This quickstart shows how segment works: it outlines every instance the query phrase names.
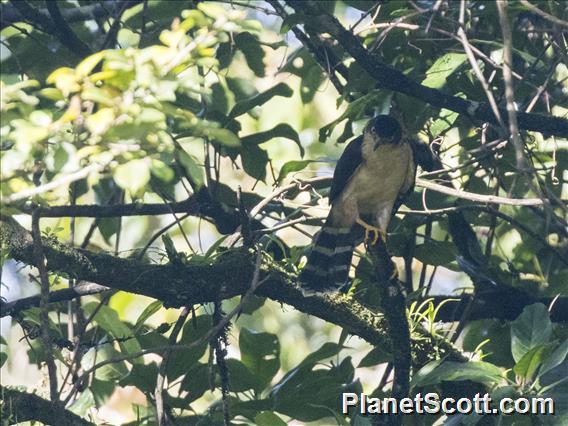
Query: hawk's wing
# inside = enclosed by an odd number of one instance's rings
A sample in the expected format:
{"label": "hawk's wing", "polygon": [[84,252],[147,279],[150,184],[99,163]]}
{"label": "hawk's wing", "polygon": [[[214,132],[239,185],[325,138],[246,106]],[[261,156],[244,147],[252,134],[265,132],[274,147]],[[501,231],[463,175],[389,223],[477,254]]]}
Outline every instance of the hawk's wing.
{"label": "hawk's wing", "polygon": [[408,166],[407,175],[407,180],[411,184],[405,188],[401,188],[401,191],[398,196],[394,204],[392,212],[393,216],[397,212],[400,207],[407,199],[412,193],[414,189],[416,176],[417,167],[416,158],[416,152],[414,144],[412,141],[408,141],[412,150],[412,157],[411,162]]}
{"label": "hawk's wing", "polygon": [[362,156],[361,149],[363,140],[363,136],[359,136],[350,142],[339,159],[334,172],[332,183],[329,195],[330,205],[339,196],[346,186],[351,177],[362,162]]}

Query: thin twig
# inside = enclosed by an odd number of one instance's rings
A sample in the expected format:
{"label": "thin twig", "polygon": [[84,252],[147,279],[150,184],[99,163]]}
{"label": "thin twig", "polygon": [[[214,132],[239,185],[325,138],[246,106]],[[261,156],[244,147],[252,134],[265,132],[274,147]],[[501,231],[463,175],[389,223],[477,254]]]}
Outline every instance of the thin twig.
{"label": "thin twig", "polygon": [[526,0],[519,0],[522,5],[530,9],[531,11],[554,24],[567,28],[568,28],[568,22],[560,19],[543,11]]}
{"label": "thin twig", "polygon": [[39,272],[41,288],[40,307],[40,322],[42,343],[43,343],[49,379],[50,397],[51,401],[55,402],[58,396],[57,373],[53,351],[49,323],[48,309],[49,299],[49,278],[47,268],[47,261],[43,249],[40,227],[40,216],[37,212],[32,215],[32,233],[35,262]]}
{"label": "thin twig", "polygon": [[515,105],[512,72],[512,36],[508,21],[507,10],[507,2],[497,1],[496,3],[502,31],[503,41],[503,75],[505,86],[505,94],[509,126],[509,130],[511,135],[515,152],[516,164],[518,171],[524,171],[526,166],[523,149],[523,145],[520,139],[516,108]]}
{"label": "thin twig", "polygon": [[[161,426],[167,424],[168,420],[165,416],[164,407],[163,392],[165,380],[166,370],[171,352],[171,349],[166,349],[160,363],[159,369],[156,381],[156,385],[154,394],[156,409],[156,415],[158,426]],[[168,339],[168,345],[173,346],[176,344],[177,338],[188,316],[191,312],[190,307],[184,307]]]}
{"label": "thin twig", "polygon": [[11,195],[0,200],[0,204],[7,206],[14,203],[34,196],[39,195],[62,186],[82,179],[86,177],[91,173],[102,169],[101,164],[92,164],[85,167],[80,170],[40,186],[18,192]]}
{"label": "thin twig", "polygon": [[460,7],[460,26],[458,29],[458,35],[471,66],[486,95],[487,99],[492,110],[495,115],[496,119],[501,127],[505,127],[496,101],[490,87],[483,74],[472,51],[471,47],[464,29],[465,23],[465,0],[461,0]]}
{"label": "thin twig", "polygon": [[525,199],[509,198],[498,196],[478,194],[447,187],[430,181],[419,178],[416,178],[416,184],[417,186],[436,191],[448,195],[463,199],[485,203],[499,204],[517,206],[537,206],[544,205],[544,200],[537,198],[527,198]]}

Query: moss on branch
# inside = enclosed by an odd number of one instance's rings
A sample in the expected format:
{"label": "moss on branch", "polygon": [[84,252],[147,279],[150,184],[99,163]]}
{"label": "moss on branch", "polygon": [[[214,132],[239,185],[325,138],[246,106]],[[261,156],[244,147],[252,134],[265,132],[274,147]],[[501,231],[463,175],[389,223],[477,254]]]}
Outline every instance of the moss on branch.
{"label": "moss on branch", "polygon": [[[231,249],[208,262],[201,261],[184,265],[167,265],[145,264],[133,259],[125,259],[106,254],[70,248],[49,237],[44,242],[48,270],[115,289],[151,297],[160,300],[168,307],[175,307],[212,302],[221,299],[225,299],[244,294],[250,285],[254,270],[254,253],[244,248]],[[292,306],[296,309],[342,327],[352,334],[360,337],[375,346],[383,346],[389,351],[392,343],[387,333],[383,316],[370,310],[348,296],[340,294],[332,294],[319,297],[304,297],[295,283],[295,275],[288,273],[270,259],[264,259],[261,272],[266,281],[257,289],[256,294]],[[9,255],[16,260],[34,266],[32,238],[28,231],[12,218],[1,217],[0,228],[0,242]],[[415,359],[419,366],[432,359],[434,353],[448,355],[457,360],[464,359],[460,352],[450,344],[425,333],[418,338],[413,350]]]}

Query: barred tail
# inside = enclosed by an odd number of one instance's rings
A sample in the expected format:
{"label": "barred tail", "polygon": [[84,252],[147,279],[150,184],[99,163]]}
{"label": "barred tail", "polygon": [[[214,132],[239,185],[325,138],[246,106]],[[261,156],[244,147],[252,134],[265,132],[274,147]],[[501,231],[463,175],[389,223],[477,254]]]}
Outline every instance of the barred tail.
{"label": "barred tail", "polygon": [[302,287],[302,291],[306,295],[338,290],[344,285],[347,280],[354,248],[354,243],[352,239],[350,228],[340,228],[331,226],[329,218],[315,238],[313,247],[308,257],[307,263],[299,277]]}

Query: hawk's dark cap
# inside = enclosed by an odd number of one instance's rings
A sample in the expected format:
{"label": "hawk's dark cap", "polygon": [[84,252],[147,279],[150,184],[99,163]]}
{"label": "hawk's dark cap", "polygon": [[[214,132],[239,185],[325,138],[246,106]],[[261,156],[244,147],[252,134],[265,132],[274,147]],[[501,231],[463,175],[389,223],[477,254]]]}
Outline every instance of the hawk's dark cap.
{"label": "hawk's dark cap", "polygon": [[400,125],[397,120],[390,116],[386,115],[378,115],[370,120],[367,126],[368,129],[373,129],[376,135],[382,138],[391,139],[397,141],[401,138],[402,132]]}

